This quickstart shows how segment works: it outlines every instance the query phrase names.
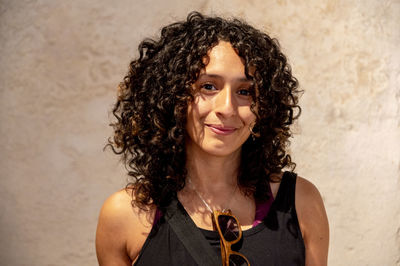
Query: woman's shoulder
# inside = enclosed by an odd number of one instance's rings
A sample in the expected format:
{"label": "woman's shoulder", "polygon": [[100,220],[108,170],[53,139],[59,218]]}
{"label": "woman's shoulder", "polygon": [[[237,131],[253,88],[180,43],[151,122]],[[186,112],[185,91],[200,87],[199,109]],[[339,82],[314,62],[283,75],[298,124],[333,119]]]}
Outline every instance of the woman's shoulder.
{"label": "woman's shoulder", "polygon": [[327,259],[329,240],[329,226],[327,217],[322,197],[316,186],[311,182],[304,178],[298,176],[296,183],[295,204],[299,223],[303,236],[306,247],[306,260],[313,265],[326,265]]}
{"label": "woman's shoulder", "polygon": [[310,198],[321,198],[321,195],[318,190],[316,186],[310,181],[303,177],[299,176],[297,176],[296,181],[296,194],[297,194],[303,198],[303,197]]}
{"label": "woman's shoulder", "polygon": [[131,265],[132,261],[137,257],[147,237],[151,230],[155,212],[155,207],[150,206],[146,209],[142,209],[132,203],[134,193],[132,188],[127,188],[119,191],[113,194],[106,199],[101,209],[98,221],[96,236],[96,248],[98,259],[100,264],[114,265]]}
{"label": "woman's shoulder", "polygon": [[152,223],[151,217],[154,213],[156,208],[150,205],[144,208],[140,208],[137,204],[131,204],[134,200],[134,188],[126,188],[118,191],[109,196],[105,201],[103,205],[100,213],[100,217],[105,218],[121,225],[125,223],[127,224],[131,224],[132,220],[139,222],[144,225],[147,225],[148,223]]}
{"label": "woman's shoulder", "polygon": [[315,185],[311,182],[303,177],[297,176],[296,185],[295,200],[296,208],[297,212],[303,213],[307,213],[307,215],[314,215],[319,213],[323,211],[325,214],[325,210],[322,197],[319,191]]}
{"label": "woman's shoulder", "polygon": [[299,219],[300,225],[307,225],[314,222],[319,222],[326,217],[324,204],[320,193],[316,186],[311,182],[303,177],[297,176],[296,182],[295,199],[295,205],[297,214]]}

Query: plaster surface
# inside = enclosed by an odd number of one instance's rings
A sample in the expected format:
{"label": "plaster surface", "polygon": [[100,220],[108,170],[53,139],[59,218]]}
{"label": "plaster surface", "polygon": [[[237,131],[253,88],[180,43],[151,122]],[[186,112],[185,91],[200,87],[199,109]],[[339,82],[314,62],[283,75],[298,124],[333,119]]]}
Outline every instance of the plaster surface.
{"label": "plaster surface", "polygon": [[331,240],[330,244],[329,265],[400,265],[400,0],[330,0],[290,1],[286,0],[266,1],[257,0],[205,1],[123,1],[0,0],[0,126],[0,211],[0,256],[2,265],[97,265],[94,244],[97,217],[102,203],[112,193],[126,184],[125,170],[115,155],[102,149],[111,133],[109,112],[116,96],[116,88],[128,69],[129,61],[137,55],[137,45],[144,37],[158,37],[161,26],[184,18],[192,10],[228,16],[240,16],[252,24],[279,39],[304,92],[301,102],[303,113],[294,131],[291,149],[297,172],[311,181],[319,188],[324,200],[330,223]]}

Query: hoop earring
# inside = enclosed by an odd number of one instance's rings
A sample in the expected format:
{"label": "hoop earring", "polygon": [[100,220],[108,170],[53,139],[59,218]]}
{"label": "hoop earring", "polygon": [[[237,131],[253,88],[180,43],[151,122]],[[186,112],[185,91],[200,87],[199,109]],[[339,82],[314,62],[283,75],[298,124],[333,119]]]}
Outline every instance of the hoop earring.
{"label": "hoop earring", "polygon": [[256,139],[256,138],[260,137],[260,133],[258,132],[259,133],[255,133],[253,130],[256,125],[254,121],[254,124],[249,126],[249,130],[253,140],[254,142]]}

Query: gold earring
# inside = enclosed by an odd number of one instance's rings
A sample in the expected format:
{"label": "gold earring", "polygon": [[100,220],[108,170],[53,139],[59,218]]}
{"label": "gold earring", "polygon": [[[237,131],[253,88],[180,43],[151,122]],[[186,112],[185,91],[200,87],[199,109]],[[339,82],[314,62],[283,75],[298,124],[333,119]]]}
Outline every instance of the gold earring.
{"label": "gold earring", "polygon": [[255,141],[256,138],[260,137],[260,133],[258,132],[259,133],[255,133],[253,130],[255,126],[255,121],[254,124],[249,126],[249,129],[250,133],[252,136],[253,141]]}

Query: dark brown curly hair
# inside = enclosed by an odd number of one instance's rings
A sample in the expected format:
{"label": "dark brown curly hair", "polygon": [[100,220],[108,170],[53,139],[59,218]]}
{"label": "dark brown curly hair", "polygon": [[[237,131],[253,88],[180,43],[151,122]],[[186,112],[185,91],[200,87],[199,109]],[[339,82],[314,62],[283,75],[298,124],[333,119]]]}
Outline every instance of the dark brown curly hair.
{"label": "dark brown curly hair", "polygon": [[[289,127],[300,114],[301,108],[297,105],[299,92],[297,79],[293,77],[286,58],[281,51],[277,40],[258,30],[240,20],[206,16],[196,12],[191,12],[185,21],[177,22],[162,28],[161,35],[157,40],[145,39],[139,44],[139,58],[132,61],[128,73],[120,84],[117,101],[112,111],[117,120],[110,125],[114,128],[114,135],[107,144],[117,154],[121,155],[132,181],[134,197],[132,203],[142,208],[153,204],[163,210],[184,186],[186,177],[185,130],[188,103],[193,100],[193,90],[192,85],[198,78],[200,72],[206,65],[207,52],[221,40],[229,42],[243,60],[247,78],[253,81],[258,92],[253,98],[252,110],[257,116],[256,125],[254,129],[260,136],[254,140],[250,137],[242,146],[241,159],[238,176],[239,187],[248,195],[253,194],[256,200],[261,201],[268,199],[268,184],[271,180],[271,174],[281,172],[282,168],[288,167],[293,170],[295,166],[286,150],[291,132]],[[249,75],[249,69],[255,69]],[[253,111],[257,104],[257,112]]]}

